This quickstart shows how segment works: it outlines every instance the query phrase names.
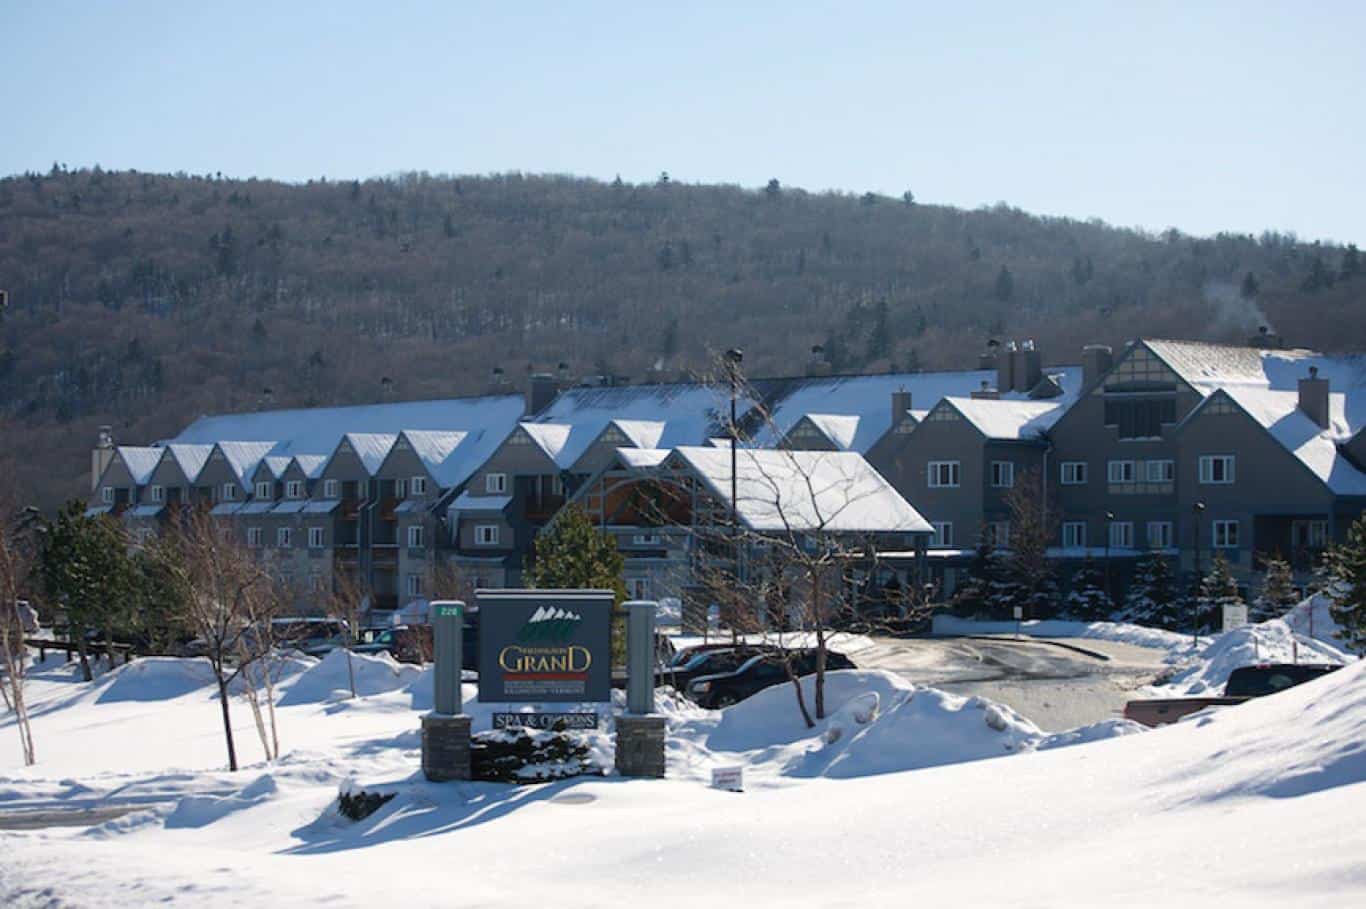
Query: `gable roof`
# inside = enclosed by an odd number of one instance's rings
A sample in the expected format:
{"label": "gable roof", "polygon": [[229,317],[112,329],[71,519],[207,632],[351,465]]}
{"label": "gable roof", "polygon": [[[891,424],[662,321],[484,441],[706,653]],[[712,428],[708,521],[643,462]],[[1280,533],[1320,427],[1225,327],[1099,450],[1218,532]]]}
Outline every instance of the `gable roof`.
{"label": "gable roof", "polygon": [[1012,441],[1038,438],[1056,423],[1066,410],[1066,406],[1054,400],[1045,401],[981,399],[950,397],[944,399],[945,404],[954,408],[988,439]]}
{"label": "gable roof", "polygon": [[558,466],[565,469],[575,460],[563,455],[573,427],[557,423],[537,423],[523,422],[518,427]]}
{"label": "gable roof", "polygon": [[834,445],[841,450],[849,450],[853,445],[861,418],[857,416],[834,414],[807,414],[804,419],[814,427]]}
{"label": "gable roof", "polygon": [[213,444],[190,444],[173,442],[166,445],[167,457],[172,457],[189,483],[196,481],[206,464],[213,449]]}
{"label": "gable roof", "polygon": [[328,458],[326,465],[330,465],[342,448],[343,443],[349,445],[367,473],[373,477],[387,456],[397,438],[397,434],[346,432],[338,443],[336,448]]}
{"label": "gable roof", "polygon": [[309,455],[301,454],[295,456],[292,460],[308,479],[316,479],[320,477],[329,460],[328,456],[318,455]]}
{"label": "gable roof", "polygon": [[280,479],[288,467],[291,461],[291,457],[280,455],[271,455],[262,459],[262,465],[267,468],[276,479]]}
{"label": "gable roof", "polygon": [[255,469],[276,444],[272,441],[251,442],[219,441],[216,446],[223,454],[225,459],[241,483],[246,487]]}
{"label": "gable roof", "polygon": [[156,447],[128,446],[117,446],[116,453],[124,464],[132,478],[135,485],[142,486],[146,484],[159,463],[164,453],[163,449]]}
{"label": "gable roof", "polygon": [[1345,416],[1345,395],[1329,394],[1330,427],[1323,430],[1301,410],[1297,393],[1235,385],[1217,391],[1208,397],[1183,421],[1184,425],[1201,413],[1214,401],[1227,398],[1267,431],[1269,435],[1314,474],[1334,493],[1340,495],[1366,496],[1366,475],[1349,461],[1340,451],[1338,443],[1348,436],[1348,426]]}
{"label": "gable roof", "polygon": [[[812,531],[887,533],[934,532],[928,523],[859,453],[738,448],[735,509],[741,522],[754,531]],[[712,447],[682,447],[675,449],[670,461],[677,459],[700,478],[713,496],[729,506],[731,481],[730,452]]]}

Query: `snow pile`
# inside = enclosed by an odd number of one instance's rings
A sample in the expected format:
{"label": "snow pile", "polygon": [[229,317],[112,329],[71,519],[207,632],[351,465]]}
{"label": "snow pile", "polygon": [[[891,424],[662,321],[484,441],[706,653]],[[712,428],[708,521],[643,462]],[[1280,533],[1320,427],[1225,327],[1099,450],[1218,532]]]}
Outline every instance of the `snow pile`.
{"label": "snow pile", "polygon": [[165,819],[164,825],[168,829],[203,827],[216,822],[231,814],[258,806],[278,794],[279,788],[274,777],[266,773],[236,793],[224,796],[190,796],[180,799],[175,808]]}
{"label": "snow pile", "polygon": [[[1192,639],[1190,634],[1126,623],[1112,622],[1087,622],[1068,620],[1036,620],[1023,622],[1018,626],[1021,634],[1034,637],[1055,638],[1076,638],[1102,640],[1167,651],[1172,659],[1191,649]],[[936,635],[1014,635],[1018,625],[1012,621],[982,621],[960,618],[946,614],[935,614],[932,620],[932,633]],[[1208,643],[1209,638],[1200,638],[1201,643]]]}
{"label": "snow pile", "polygon": [[284,707],[307,703],[332,702],[349,698],[352,692],[351,683],[354,676],[355,693],[363,698],[405,688],[413,684],[423,672],[417,667],[399,663],[386,653],[374,655],[350,653],[343,649],[335,649],[292,681],[279,699],[278,705]]}
{"label": "snow pile", "polygon": [[1330,612],[1333,602],[1326,594],[1316,593],[1295,606],[1282,618],[1295,634],[1304,639],[1312,639],[1326,643],[1341,651],[1350,652],[1342,633],[1343,629],[1335,620]]}
{"label": "snow pile", "polygon": [[101,690],[96,698],[96,703],[140,702],[161,701],[181,697],[215,684],[215,677],[207,659],[182,659],[167,657],[146,657],[118,667],[96,681]]}
{"label": "snow pile", "polygon": [[[757,645],[764,644],[794,649],[814,648],[817,644],[815,632],[792,631],[737,635],[735,639],[738,643]],[[867,635],[839,631],[826,634],[826,643],[829,650],[853,657],[860,653],[874,649],[879,645]],[[675,635],[670,638],[676,650],[707,644],[729,644],[732,639],[728,631],[719,631],[705,637],[694,635]]]}
{"label": "snow pile", "polygon": [[1218,636],[1199,654],[1198,658],[1172,676],[1162,685],[1147,689],[1159,696],[1219,696],[1230,675],[1237,668],[1262,663],[1325,663],[1344,664],[1354,659],[1350,654],[1324,641],[1298,637],[1284,620],[1273,620],[1236,629]]}

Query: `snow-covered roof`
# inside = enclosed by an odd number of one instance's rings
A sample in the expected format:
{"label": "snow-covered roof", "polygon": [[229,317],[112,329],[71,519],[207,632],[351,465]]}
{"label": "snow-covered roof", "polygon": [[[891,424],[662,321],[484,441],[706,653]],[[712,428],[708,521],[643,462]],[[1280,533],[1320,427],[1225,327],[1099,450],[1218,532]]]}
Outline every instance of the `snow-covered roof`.
{"label": "snow-covered roof", "polygon": [[480,466],[465,455],[474,451],[482,434],[481,430],[459,431],[405,430],[400,436],[406,440],[440,489],[450,489],[463,483]]}
{"label": "snow-covered roof", "polygon": [[241,503],[233,502],[223,502],[213,506],[210,513],[215,516],[226,516],[236,514],[241,507]]}
{"label": "snow-covered roof", "polygon": [[468,490],[460,494],[449,507],[448,511],[483,511],[487,512],[501,511],[507,507],[512,500],[512,496],[474,496]]}
{"label": "snow-covered roof", "polygon": [[226,439],[277,442],[272,454],[291,455],[302,454],[330,456],[345,433],[396,434],[404,430],[468,431],[482,429],[488,455],[509,434],[525,411],[525,399],[521,394],[489,396],[351,406],[278,410],[205,416],[195,421],[171,441],[191,443],[211,443]]}
{"label": "snow-covered roof", "polygon": [[237,441],[220,441],[216,444],[236,476],[244,486],[248,486],[252,474],[261,461],[269,454],[276,444],[274,441],[247,442]]}
{"label": "snow-covered roof", "polygon": [[125,516],[129,516],[141,518],[154,517],[163,511],[165,506],[162,504],[141,504],[132,508],[125,512]]}
{"label": "snow-covered roof", "polygon": [[[1350,428],[1345,415],[1346,395],[1330,393],[1329,400],[1330,427],[1323,430],[1299,408],[1298,392],[1278,391],[1252,386],[1232,385],[1219,390],[1265,429],[1271,437],[1293,455],[1338,495],[1366,495],[1366,474],[1356,468],[1339,450],[1338,443],[1350,437]],[[1190,421],[1216,398],[1212,395],[1186,418]]]}
{"label": "snow-covered roof", "polygon": [[617,459],[625,466],[637,469],[655,467],[664,461],[670,453],[668,449],[646,448],[618,448],[617,453]]}
{"label": "snow-covered roof", "polygon": [[[933,533],[933,528],[858,452],[800,451],[743,448],[737,451],[736,513],[744,524],[755,531],[812,530],[879,533],[904,532]],[[729,505],[731,501],[731,452],[711,447],[679,447],[673,454],[703,480],[712,495]]]}
{"label": "snow-covered roof", "polygon": [[[968,397],[985,383],[994,384],[997,378],[995,370],[968,370],[962,371],[806,378],[767,383],[774,390],[767,405],[772,425],[755,430],[755,444],[771,448],[804,416],[825,415],[822,429],[827,435],[848,433],[848,423],[838,426],[829,422],[829,417],[858,418],[849,442],[841,447],[864,454],[892,428],[891,394],[900,391],[910,392],[913,407],[928,409],[947,396]],[[1053,378],[1063,390],[1063,394],[1046,400],[1065,408],[1075,400],[1081,386],[1081,368],[1075,366],[1045,367],[1042,375]],[[1030,400],[1026,392],[1004,392],[1002,400]]]}
{"label": "snow-covered roof", "polygon": [[346,432],[328,461],[335,458],[343,443],[348,444],[368,474],[373,477],[388,455],[397,437],[397,433],[368,433]]}
{"label": "snow-covered roof", "polygon": [[326,514],[330,513],[340,506],[341,502],[337,499],[312,499],[310,500],[303,500],[302,512],[308,514]]}
{"label": "snow-covered roof", "polygon": [[254,500],[244,504],[238,512],[240,514],[264,514],[274,512],[277,504],[272,500]]}
{"label": "snow-covered roof", "polygon": [[817,414],[813,413],[805,415],[810,423],[814,426],[833,444],[842,450],[848,450],[853,447],[861,417],[857,416],[834,414]]}
{"label": "snow-covered roof", "polygon": [[1056,399],[1046,401],[979,399],[956,397],[944,399],[990,440],[1015,440],[1036,438],[1049,429],[1066,412],[1066,405],[1058,403]]}
{"label": "snow-covered roof", "polygon": [[157,447],[125,446],[117,446],[117,452],[133,479],[135,485],[142,486],[147,483],[164,453],[164,449]]}
{"label": "snow-covered roof", "polygon": [[206,444],[194,443],[181,443],[173,442],[166,445],[167,450],[174,459],[189,483],[195,482],[206,464],[213,447],[211,443]]}
{"label": "snow-covered roof", "polygon": [[329,458],[323,455],[309,455],[301,454],[294,456],[293,460],[308,479],[316,479],[320,477],[328,462]]}
{"label": "snow-covered roof", "polygon": [[[612,422],[639,448],[671,448],[683,445],[702,445],[720,424],[720,415],[729,412],[729,393],[726,389],[703,383],[665,383],[625,386],[572,388],[563,392],[536,418],[535,423],[561,424],[570,428],[554,458],[563,469],[572,466]],[[753,404],[742,401],[739,407],[742,413]]]}
{"label": "snow-covered roof", "polygon": [[293,500],[285,500],[275,504],[272,509],[272,513],[277,514],[297,514],[303,511],[306,505],[309,500],[303,499],[295,499]]}
{"label": "snow-covered roof", "polygon": [[560,467],[564,468],[572,464],[572,460],[562,456],[573,427],[566,424],[552,423],[535,423],[523,422],[520,427],[546,455]]}
{"label": "snow-covered roof", "polygon": [[109,514],[112,510],[112,506],[107,504],[101,504],[87,507],[84,512],[84,516],[91,517],[102,514]]}
{"label": "snow-covered roof", "polygon": [[276,479],[280,479],[288,468],[291,458],[283,455],[272,455],[263,459],[264,464]]}

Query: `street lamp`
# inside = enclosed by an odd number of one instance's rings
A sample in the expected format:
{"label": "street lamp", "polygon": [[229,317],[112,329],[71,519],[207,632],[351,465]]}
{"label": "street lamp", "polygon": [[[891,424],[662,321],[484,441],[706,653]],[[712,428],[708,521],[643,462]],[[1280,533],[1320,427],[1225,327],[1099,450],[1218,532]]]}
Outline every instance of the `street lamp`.
{"label": "street lamp", "polygon": [[1106,511],[1104,516],[1106,523],[1104,559],[1104,571],[1105,591],[1108,599],[1113,600],[1110,560],[1110,550],[1112,534],[1112,525],[1116,515],[1111,511]]}
{"label": "street lamp", "polygon": [[724,354],[730,386],[730,417],[729,424],[730,446],[731,502],[730,529],[733,566],[733,582],[738,585],[740,573],[740,557],[738,537],[738,502],[737,449],[738,431],[736,411],[740,371],[744,352],[738,348],[730,348]]}
{"label": "street lamp", "polygon": [[1202,500],[1197,500],[1193,505],[1194,543],[1194,596],[1192,596],[1192,649],[1198,648],[1199,608],[1199,593],[1201,581],[1200,536],[1201,529],[1200,524],[1201,517],[1206,508],[1206,503]]}

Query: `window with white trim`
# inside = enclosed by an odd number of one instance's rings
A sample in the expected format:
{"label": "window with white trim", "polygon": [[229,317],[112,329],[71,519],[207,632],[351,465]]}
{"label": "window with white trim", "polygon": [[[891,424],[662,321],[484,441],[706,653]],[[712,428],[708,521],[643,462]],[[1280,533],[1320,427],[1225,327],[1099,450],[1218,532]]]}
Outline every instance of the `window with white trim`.
{"label": "window with white trim", "polygon": [[991,466],[991,485],[995,488],[1011,488],[1014,484],[1014,463],[1010,461],[992,461]]}
{"label": "window with white trim", "polygon": [[1174,461],[1169,459],[1151,460],[1146,462],[1146,482],[1151,483],[1170,483],[1175,481]]}
{"label": "window with white trim", "polygon": [[321,527],[310,527],[308,530],[308,540],[309,548],[318,549],[325,547],[325,529]]}
{"label": "window with white trim", "polygon": [[1134,526],[1132,522],[1116,522],[1109,523],[1109,547],[1114,548],[1133,548],[1134,534]]}
{"label": "window with white trim", "polygon": [[1087,526],[1086,521],[1074,521],[1072,522],[1064,522],[1062,526],[1062,545],[1066,548],[1082,548],[1086,546]]}
{"label": "window with white trim", "polygon": [[651,546],[660,544],[661,538],[659,534],[651,533],[633,534],[632,541],[633,545]]}
{"label": "window with white trim", "polygon": [[1173,523],[1169,521],[1149,521],[1147,525],[1147,545],[1153,549],[1170,549],[1174,544],[1174,530]]}
{"label": "window with white trim", "polygon": [[1008,547],[1010,543],[1010,525],[1008,521],[987,522],[983,527],[983,541],[986,545],[994,547]]}
{"label": "window with white trim", "polygon": [[398,479],[394,481],[394,498],[403,499],[407,497],[407,481],[404,479]]}
{"label": "window with white trim", "polygon": [[497,545],[499,542],[499,525],[476,525],[474,529],[475,543],[479,545]]}
{"label": "window with white trim", "polygon": [[1060,484],[1065,485],[1083,485],[1087,483],[1087,462],[1081,461],[1065,461],[1060,463]]}
{"label": "window with white trim", "polygon": [[960,486],[960,461],[930,461],[927,466],[927,480],[929,488],[952,488]]}
{"label": "window with white trim", "polygon": [[485,478],[485,483],[486,493],[501,494],[506,492],[508,476],[506,473],[488,473]]}
{"label": "window with white trim", "polygon": [[410,525],[407,529],[407,546],[410,548],[420,548],[424,546],[424,529],[422,525]]}
{"label": "window with white trim", "polygon": [[1112,484],[1125,484],[1135,482],[1136,477],[1135,462],[1131,460],[1110,460],[1107,466],[1107,474],[1108,482]]}
{"label": "window with white trim", "polygon": [[324,481],[323,492],[324,498],[331,499],[339,498],[339,482],[335,479],[327,479]]}
{"label": "window with white trim", "polygon": [[237,484],[230,482],[222,484],[221,492],[221,499],[226,502],[235,501],[237,498],[238,489]]}
{"label": "window with white trim", "polygon": [[953,535],[953,522],[938,522],[931,522],[934,529],[934,535],[930,542],[930,546],[945,548],[954,546]]}
{"label": "window with white trim", "polygon": [[421,574],[408,574],[406,577],[406,592],[409,597],[418,597],[422,596],[423,578]]}
{"label": "window with white trim", "polygon": [[277,536],[276,545],[280,548],[290,548],[292,545],[292,528],[286,527],[277,528]]}
{"label": "window with white trim", "polygon": [[258,548],[262,546],[263,540],[263,531],[261,527],[248,527],[246,537],[248,546],[252,548]]}
{"label": "window with white trim", "polygon": [[259,482],[255,484],[255,498],[259,500],[269,500],[273,498],[273,482]]}
{"label": "window with white trim", "polygon": [[299,499],[304,497],[304,485],[302,481],[296,480],[291,480],[286,483],[286,496],[290,499]]}
{"label": "window with white trim", "polygon": [[1204,455],[1199,457],[1199,480],[1200,484],[1221,485],[1232,484],[1235,480],[1235,455]]}
{"label": "window with white trim", "polygon": [[410,491],[413,496],[422,496],[426,495],[426,477],[413,477],[410,482]]}
{"label": "window with white trim", "polygon": [[640,600],[648,599],[649,595],[649,582],[648,578],[633,578],[629,580],[629,591],[631,599]]}
{"label": "window with white trim", "polygon": [[1239,522],[1235,520],[1214,520],[1212,524],[1212,540],[1214,548],[1227,548],[1236,549],[1239,545]]}
{"label": "window with white trim", "polygon": [[159,504],[165,501],[165,490],[163,486],[159,485],[154,485],[150,487],[150,502]]}
{"label": "window with white trim", "polygon": [[101,487],[101,499],[104,504],[112,504],[115,500],[115,495],[114,488],[110,486]]}

